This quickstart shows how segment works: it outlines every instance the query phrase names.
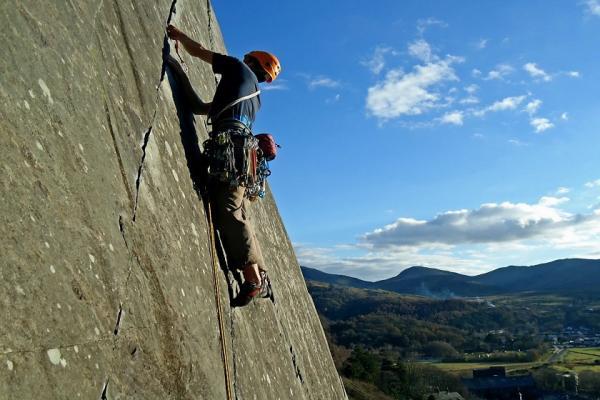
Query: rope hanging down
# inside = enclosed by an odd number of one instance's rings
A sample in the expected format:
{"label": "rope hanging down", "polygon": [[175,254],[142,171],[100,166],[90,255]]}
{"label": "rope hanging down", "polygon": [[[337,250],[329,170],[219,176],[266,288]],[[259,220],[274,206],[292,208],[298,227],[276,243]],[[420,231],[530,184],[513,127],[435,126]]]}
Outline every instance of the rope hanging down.
{"label": "rope hanging down", "polygon": [[[217,308],[217,315],[218,319],[220,336],[221,354],[224,366],[224,374],[226,389],[226,396],[227,400],[233,400],[233,395],[231,375],[229,369],[229,356],[224,334],[225,330],[223,314],[221,302],[221,296],[218,278],[217,252],[216,247],[215,231],[213,223],[210,199],[209,197],[206,202],[207,204],[207,216],[210,240],[211,252],[211,257],[213,269],[213,283],[215,290],[215,297]],[[212,31],[212,10],[210,0],[207,0],[208,29],[210,44],[210,50],[214,50],[214,41]],[[204,123],[207,133],[208,131],[208,122],[205,118]],[[215,76],[215,85],[219,84]]]}
{"label": "rope hanging down", "polygon": [[213,270],[213,282],[215,289],[215,296],[220,335],[221,353],[224,365],[224,370],[226,389],[227,400],[233,400],[232,387],[229,366],[229,357],[225,340],[224,333],[225,329],[223,320],[220,289],[218,279],[217,255],[216,248],[215,233],[212,218],[211,205],[209,200],[207,203],[207,216],[211,248],[210,248]]}

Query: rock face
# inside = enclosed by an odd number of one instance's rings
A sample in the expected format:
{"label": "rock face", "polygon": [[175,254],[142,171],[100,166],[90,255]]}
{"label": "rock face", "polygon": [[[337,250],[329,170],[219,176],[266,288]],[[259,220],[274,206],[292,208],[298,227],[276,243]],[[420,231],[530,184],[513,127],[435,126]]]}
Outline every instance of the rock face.
{"label": "rock face", "polygon": [[[275,290],[276,301],[262,300],[240,309],[229,307],[229,292],[233,279],[219,268],[217,276],[224,327],[219,326],[205,206],[192,185],[194,144],[208,137],[202,117],[194,119],[177,107],[177,88],[163,61],[170,50],[164,39],[165,24],[169,19],[215,50],[226,51],[209,3],[202,1],[116,1],[46,1],[4,1],[0,7],[3,56],[0,60],[0,147],[2,154],[0,165],[0,314],[0,399],[227,399],[221,336],[226,347],[233,399],[345,399],[346,394],[332,362],[325,337],[271,194],[250,209]],[[190,79],[204,100],[210,100],[216,85],[209,67],[187,57]]]}

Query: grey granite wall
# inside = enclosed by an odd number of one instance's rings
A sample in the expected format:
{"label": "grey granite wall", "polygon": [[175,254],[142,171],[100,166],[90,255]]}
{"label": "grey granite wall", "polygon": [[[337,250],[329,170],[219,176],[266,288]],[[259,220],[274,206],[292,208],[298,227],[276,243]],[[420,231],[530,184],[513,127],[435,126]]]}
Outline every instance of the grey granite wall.
{"label": "grey granite wall", "polygon": [[[0,221],[0,399],[222,399],[227,398],[204,203],[193,188],[184,148],[191,142],[181,130],[193,120],[177,111],[168,74],[163,74],[164,30],[168,18],[216,51],[226,51],[208,2],[178,0],[175,8],[169,0],[10,1],[0,3],[0,31],[2,54],[0,61]],[[330,356],[324,334],[271,193],[251,210],[276,293],[276,303],[264,300],[240,309],[230,309],[228,290],[233,277],[218,273],[234,399],[342,399],[347,398]],[[187,57],[191,79],[203,98],[210,99],[216,85],[209,67]],[[207,136],[203,120],[196,117],[195,130],[201,143]]]}

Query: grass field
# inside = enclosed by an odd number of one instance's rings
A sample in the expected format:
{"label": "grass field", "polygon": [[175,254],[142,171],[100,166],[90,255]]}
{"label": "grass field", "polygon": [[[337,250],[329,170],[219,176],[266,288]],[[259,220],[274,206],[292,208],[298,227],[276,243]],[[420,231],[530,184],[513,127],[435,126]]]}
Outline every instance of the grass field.
{"label": "grass field", "polygon": [[[590,370],[600,372],[600,348],[572,348],[566,350],[565,354],[553,364],[554,367],[565,371],[573,371]],[[449,372],[453,372],[462,375],[469,375],[473,369],[481,369],[496,366],[504,366],[508,372],[529,370],[542,365],[547,364],[553,353],[549,352],[540,360],[534,362],[518,363],[484,362],[445,363],[443,362],[431,363],[431,365]]]}
{"label": "grass field", "polygon": [[431,363],[431,365],[449,372],[453,372],[462,375],[469,375],[473,369],[483,369],[495,366],[502,366],[506,367],[507,372],[510,372],[518,370],[528,370],[536,366],[543,364],[543,360],[538,362],[516,363],[484,363],[486,362],[472,363],[467,362],[461,363]]}
{"label": "grass field", "polygon": [[572,348],[567,350],[567,352],[560,362],[556,362],[556,367],[565,370],[573,370],[578,372],[582,370],[592,370],[600,373],[600,348]]}

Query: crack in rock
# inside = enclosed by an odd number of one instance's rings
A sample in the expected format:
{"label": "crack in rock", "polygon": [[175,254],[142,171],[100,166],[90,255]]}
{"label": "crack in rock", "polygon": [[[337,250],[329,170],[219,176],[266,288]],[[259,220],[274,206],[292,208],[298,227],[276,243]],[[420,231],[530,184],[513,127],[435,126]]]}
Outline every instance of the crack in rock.
{"label": "crack in rock", "polygon": [[101,400],[108,400],[108,389],[109,379],[107,379],[103,386],[100,397],[98,398]]}
{"label": "crack in rock", "polygon": [[117,336],[119,332],[124,312],[122,303],[120,303],[118,312],[116,324],[113,332],[115,336]]}
{"label": "crack in rock", "polygon": [[[136,215],[139,197],[139,193],[145,159],[147,154],[146,150],[150,137],[158,109],[158,100],[160,87],[165,78],[166,72],[167,60],[170,53],[170,48],[169,39],[165,31],[163,40],[162,57],[162,63],[159,81],[156,87],[156,94],[155,109],[149,125],[144,135],[144,139],[141,147],[142,155],[138,169],[136,180],[136,191],[135,200],[132,219],[135,223],[136,220]],[[177,0],[172,1],[165,27],[169,25],[173,16],[176,12],[176,7]]]}

